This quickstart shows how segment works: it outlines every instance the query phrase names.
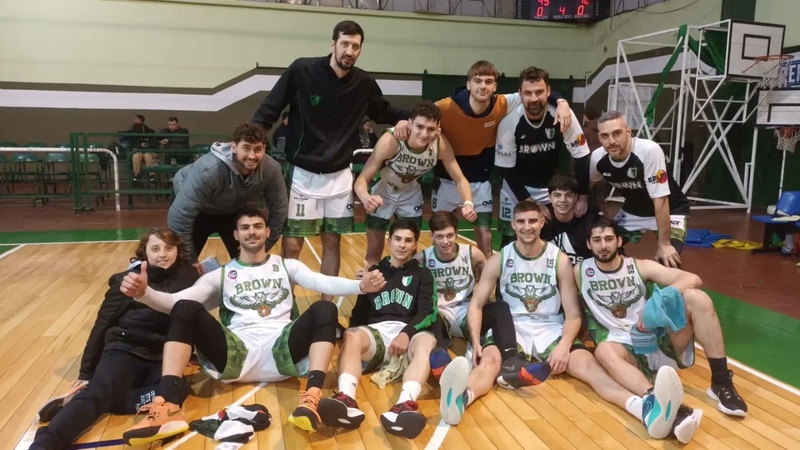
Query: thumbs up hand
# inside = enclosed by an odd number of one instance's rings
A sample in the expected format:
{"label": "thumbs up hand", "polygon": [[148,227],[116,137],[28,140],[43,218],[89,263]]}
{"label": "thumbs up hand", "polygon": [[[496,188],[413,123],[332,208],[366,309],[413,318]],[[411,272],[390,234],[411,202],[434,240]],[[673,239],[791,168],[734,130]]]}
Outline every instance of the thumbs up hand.
{"label": "thumbs up hand", "polygon": [[371,271],[369,269],[369,265],[366,260],[362,263],[364,264],[363,273],[363,277],[360,283],[360,288],[363,293],[371,293],[376,292],[385,287],[386,281],[382,273],[378,269]]}
{"label": "thumbs up hand", "polygon": [[120,288],[123,294],[124,294],[135,299],[141,298],[145,293],[147,289],[147,268],[148,264],[147,261],[143,261],[140,267],[141,271],[140,273],[130,272],[124,277]]}

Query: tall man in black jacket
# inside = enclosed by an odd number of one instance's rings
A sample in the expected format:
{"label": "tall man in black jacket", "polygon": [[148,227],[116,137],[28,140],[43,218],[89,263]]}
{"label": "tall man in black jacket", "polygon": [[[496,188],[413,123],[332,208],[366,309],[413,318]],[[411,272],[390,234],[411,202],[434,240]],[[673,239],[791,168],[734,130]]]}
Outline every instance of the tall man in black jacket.
{"label": "tall man in black jacket", "polygon": [[299,58],[288,67],[254,115],[253,122],[270,129],[286,106],[290,105],[285,150],[289,166],[287,176],[289,195],[288,221],[283,233],[283,257],[299,258],[305,237],[321,235],[323,249],[320,273],[333,276],[338,275],[340,262],[340,235],[353,230],[353,177],[349,167],[353,150],[358,144],[358,133],[365,115],[377,123],[396,125],[396,133],[407,137],[409,112],[390,107],[377,83],[370,75],[355,66],[363,45],[364,33],[360,25],[352,21],[343,21],[336,25],[333,31],[330,54],[325,57]]}
{"label": "tall man in black jacket", "polygon": [[387,282],[378,292],[359,295],[351,316],[349,329],[344,333],[339,362],[339,391],[329,398],[322,399],[318,406],[319,415],[326,425],[354,429],[358,428],[365,418],[355,400],[358,381],[363,372],[373,371],[390,362],[393,356],[404,358],[407,352],[410,361],[404,373],[401,393],[395,405],[381,416],[381,422],[386,432],[412,439],[418,436],[425,427],[426,419],[418,410],[416,400],[430,373],[430,354],[436,345],[436,338],[428,330],[438,315],[433,274],[414,258],[420,231],[414,222],[400,218],[390,226],[388,244],[390,255],[376,266]]}

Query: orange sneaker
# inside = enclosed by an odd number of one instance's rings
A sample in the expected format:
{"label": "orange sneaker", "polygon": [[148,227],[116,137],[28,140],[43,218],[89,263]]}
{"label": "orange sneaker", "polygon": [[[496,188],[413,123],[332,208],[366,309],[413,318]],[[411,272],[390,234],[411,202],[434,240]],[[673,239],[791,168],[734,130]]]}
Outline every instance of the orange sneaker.
{"label": "orange sneaker", "polygon": [[318,404],[322,397],[322,392],[320,388],[313,387],[308,390],[299,392],[300,401],[298,406],[294,412],[288,417],[288,421],[299,428],[303,430],[311,432],[317,430],[321,421],[317,408]]}
{"label": "orange sneaker", "polygon": [[139,413],[143,412],[147,412],[146,417],[141,421],[123,433],[123,439],[127,445],[134,446],[152,442],[176,435],[186,431],[190,428],[181,410],[180,406],[165,401],[163,397],[157,396],[153,402],[140,408]]}

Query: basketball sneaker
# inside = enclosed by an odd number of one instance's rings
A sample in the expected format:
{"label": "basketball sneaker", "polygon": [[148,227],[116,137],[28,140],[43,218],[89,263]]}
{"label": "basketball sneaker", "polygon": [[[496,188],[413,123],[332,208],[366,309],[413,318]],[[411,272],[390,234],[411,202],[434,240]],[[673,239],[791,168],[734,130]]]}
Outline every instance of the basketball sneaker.
{"label": "basketball sneaker", "polygon": [[172,403],[166,402],[163,397],[157,396],[153,402],[142,407],[139,412],[147,412],[146,417],[141,421],[123,433],[123,439],[127,445],[134,446],[156,441],[182,433],[188,430],[189,426],[181,410],[180,406]]}
{"label": "basketball sneaker", "polygon": [[520,355],[509,357],[502,362],[499,376],[497,378],[498,385],[507,389],[514,389],[541,384],[548,378],[551,372],[551,368],[548,362],[530,362]]}
{"label": "basketball sneaker", "polygon": [[88,383],[84,383],[79,385],[72,387],[63,395],[48,401],[38,412],[37,417],[39,422],[46,423],[52,420],[55,415],[59,412],[73,399],[75,395],[86,387]]}
{"label": "basketball sneaker", "polygon": [[413,439],[420,435],[425,427],[427,421],[423,414],[419,412],[417,403],[410,400],[405,402],[396,404],[388,411],[380,415],[380,420],[383,427],[388,433],[404,437],[409,439]]}
{"label": "basketball sneaker", "polygon": [[642,410],[642,422],[651,437],[658,439],[666,438],[671,433],[681,404],[683,400],[683,387],[676,371],[671,366],[662,366],[657,372],[654,385],[643,397]]}
{"label": "basketball sneaker", "polygon": [[441,420],[450,425],[457,425],[460,421],[463,414],[469,402],[467,393],[468,381],[470,371],[469,366],[469,362],[464,356],[458,356],[445,368],[440,379],[440,408]]}
{"label": "basketball sneaker", "polygon": [[730,415],[744,417],[747,413],[748,409],[747,405],[738,393],[732,382],[733,372],[728,369],[727,380],[722,384],[716,384],[712,383],[711,387],[707,390],[707,395],[714,400],[718,401],[718,409],[724,413]]}
{"label": "basketball sneaker", "polygon": [[689,406],[682,404],[679,407],[673,427],[673,433],[678,441],[684,444],[687,444],[691,441],[700,425],[703,415],[703,411],[699,409],[694,410]]}
{"label": "basketball sneaker", "polygon": [[342,427],[346,429],[357,429],[364,420],[366,415],[359,409],[356,400],[341,392],[337,392],[331,397],[321,399],[317,408],[318,413],[323,423],[328,426],[335,427]]}
{"label": "basketball sneaker", "polygon": [[309,432],[316,431],[319,427],[321,420],[317,408],[319,403],[322,398],[322,392],[319,388],[313,387],[305,391],[299,393],[300,397],[300,401],[298,406],[292,414],[288,418],[289,422],[301,429]]}
{"label": "basketball sneaker", "polygon": [[452,360],[452,359],[447,350],[441,347],[437,347],[431,351],[430,358],[430,362],[431,372],[434,377],[438,380],[440,379],[442,374],[446,367]]}

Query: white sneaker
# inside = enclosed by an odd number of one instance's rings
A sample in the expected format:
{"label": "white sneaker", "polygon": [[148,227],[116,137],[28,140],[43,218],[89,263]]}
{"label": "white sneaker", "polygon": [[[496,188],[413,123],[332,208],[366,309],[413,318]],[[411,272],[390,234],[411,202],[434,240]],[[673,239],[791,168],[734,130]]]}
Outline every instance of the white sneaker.
{"label": "white sneaker", "polygon": [[676,371],[672,367],[664,366],[658,370],[653,388],[643,397],[643,406],[642,421],[651,437],[658,439],[666,438],[672,432],[673,426],[683,399],[683,387]]}

